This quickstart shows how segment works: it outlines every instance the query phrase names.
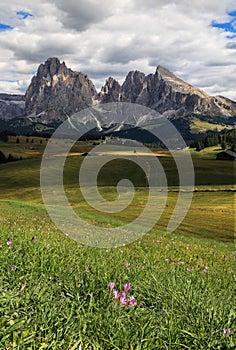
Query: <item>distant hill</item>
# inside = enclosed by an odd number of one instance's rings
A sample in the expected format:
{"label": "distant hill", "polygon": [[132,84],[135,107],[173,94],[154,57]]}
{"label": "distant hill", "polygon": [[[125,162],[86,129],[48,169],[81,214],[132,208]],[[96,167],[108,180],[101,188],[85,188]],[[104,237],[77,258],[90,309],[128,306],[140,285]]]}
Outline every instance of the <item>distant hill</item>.
{"label": "distant hill", "polygon": [[0,93],[0,119],[4,119],[6,120],[22,116],[25,114],[25,96],[19,95],[14,95],[6,94],[2,93],[1,95]]}
{"label": "distant hill", "polygon": [[[21,130],[20,124],[29,129],[35,129],[35,124],[40,124],[43,128],[48,129],[48,125],[57,125],[69,117],[85,108],[98,104],[110,102],[129,102],[141,104],[154,110],[158,113],[165,116],[173,122],[187,140],[196,139],[196,126],[201,125],[201,132],[214,129],[234,126],[236,122],[236,103],[222,96],[210,96],[205,92],[185,82],[163,67],[158,66],[154,74],[147,75],[138,71],[130,71],[121,86],[113,77],[108,78],[101,91],[97,92],[93,83],[86,74],[70,70],[64,62],[60,62],[58,58],[52,57],[40,65],[27,90],[25,96],[0,94],[0,118],[10,124],[10,130],[16,125],[17,131]],[[0,129],[5,122],[0,122]]]}

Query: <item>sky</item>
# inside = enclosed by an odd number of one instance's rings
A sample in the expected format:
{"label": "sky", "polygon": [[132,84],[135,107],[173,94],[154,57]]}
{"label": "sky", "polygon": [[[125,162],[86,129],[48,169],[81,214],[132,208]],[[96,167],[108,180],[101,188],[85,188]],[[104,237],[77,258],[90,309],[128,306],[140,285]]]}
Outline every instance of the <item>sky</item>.
{"label": "sky", "polygon": [[10,1],[2,0],[0,4],[0,92],[24,94],[40,63],[45,62],[48,57],[57,57],[71,69],[85,73],[92,79],[99,90],[110,75],[122,83],[130,70],[139,70],[146,74],[154,73],[158,65],[165,67],[189,83],[204,90],[212,95],[222,95],[236,101],[236,0],[111,0],[40,0]]}

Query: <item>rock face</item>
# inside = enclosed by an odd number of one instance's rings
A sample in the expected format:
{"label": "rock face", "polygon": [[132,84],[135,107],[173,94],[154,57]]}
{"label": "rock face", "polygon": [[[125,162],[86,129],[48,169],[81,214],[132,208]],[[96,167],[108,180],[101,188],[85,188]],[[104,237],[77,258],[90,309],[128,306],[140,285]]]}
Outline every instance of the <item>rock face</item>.
{"label": "rock face", "polygon": [[36,74],[33,78],[24,96],[0,94],[0,119],[9,119],[17,117],[28,117],[32,121],[36,121],[47,124],[54,121],[62,121],[77,112],[92,105],[111,102],[129,102],[144,105],[172,119],[181,117],[204,116],[213,118],[216,117],[224,117],[236,116],[236,103],[221,96],[217,96],[213,97],[185,82],[163,67],[158,66],[155,73],[147,75],[138,71],[133,71],[129,72],[122,85],[110,76],[98,94],[94,85],[87,75],[80,72],[76,72],[66,67],[65,63],[59,61],[56,57],[48,59],[45,63],[40,65]]}
{"label": "rock face", "polygon": [[[122,86],[119,88],[113,84],[106,83],[105,88],[102,89],[103,92],[99,99],[99,103],[119,101],[137,103],[146,106],[170,117],[173,117],[199,114],[203,115],[212,114],[230,116],[236,113],[236,103],[221,96],[213,97],[185,82],[180,79],[166,69],[158,65],[155,74],[146,75],[138,71],[133,71],[128,74]],[[111,77],[108,81],[114,81]]]}
{"label": "rock face", "polygon": [[126,102],[135,103],[135,102],[139,103],[140,96],[145,86],[145,74],[138,71],[131,71],[127,76],[122,86],[121,99],[121,100]]}
{"label": "rock face", "polygon": [[26,103],[25,110],[27,115],[37,116],[41,121],[46,122],[54,120],[64,120],[66,115],[70,115],[94,104],[113,102],[129,102],[144,105],[154,110],[171,118],[182,116],[195,115],[217,115],[230,116],[236,114],[236,103],[233,102],[223,97],[213,97],[185,82],[166,69],[160,66],[157,67],[155,74],[150,74],[146,76],[143,72],[135,71],[129,72],[122,85],[110,76],[98,94],[92,82],[85,74],[79,72],[75,72],[67,68],[64,62],[62,63],[56,58],[50,58],[44,63],[39,66],[37,74],[33,78],[29,87],[26,93]]}
{"label": "rock face", "polygon": [[111,77],[109,77],[106,82],[104,86],[101,88],[101,92],[96,96],[96,100],[94,100],[98,103],[116,102],[120,101],[121,86],[120,85],[116,80]]}
{"label": "rock face", "polygon": [[24,96],[20,95],[2,94],[0,94],[0,119],[10,119],[14,117],[21,117],[25,115],[25,109],[24,111],[25,105],[25,100]]}
{"label": "rock face", "polygon": [[67,68],[64,62],[62,63],[56,58],[50,58],[44,63],[39,66],[36,76],[34,76],[28,89],[27,89],[25,97],[26,101],[25,109],[27,115],[40,116],[41,121],[62,120],[66,119],[66,116],[74,113],[89,106],[93,103],[93,96],[95,96],[97,92],[93,84],[84,73],[75,72]]}

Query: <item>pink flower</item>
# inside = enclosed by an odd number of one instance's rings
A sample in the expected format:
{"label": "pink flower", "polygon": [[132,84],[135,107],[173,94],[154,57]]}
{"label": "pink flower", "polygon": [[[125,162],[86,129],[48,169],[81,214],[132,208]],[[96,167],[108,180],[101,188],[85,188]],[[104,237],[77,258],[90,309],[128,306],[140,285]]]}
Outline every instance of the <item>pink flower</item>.
{"label": "pink flower", "polygon": [[115,285],[115,283],[114,282],[110,282],[109,285],[110,291],[112,291]]}
{"label": "pink flower", "polygon": [[224,335],[227,337],[231,336],[230,335],[230,328],[226,329],[224,329]]}
{"label": "pink flower", "polygon": [[129,300],[129,305],[136,306],[137,304],[137,302],[136,302],[134,297],[132,295]]}
{"label": "pink flower", "polygon": [[46,247],[48,249],[52,246],[49,244],[47,244]]}
{"label": "pink flower", "polygon": [[14,270],[15,272],[17,268],[14,264],[12,267],[13,272]]}
{"label": "pink flower", "polygon": [[[124,283],[124,292],[120,292],[117,290],[115,290],[113,291],[114,299],[119,300],[122,305],[127,305],[136,306],[137,304],[137,303],[132,295],[129,299],[126,298],[126,294],[131,288],[131,284],[129,283]],[[110,291],[112,291],[115,285],[115,283],[114,282],[110,282],[109,285]]]}
{"label": "pink flower", "polygon": [[120,303],[124,305],[128,305],[129,303],[130,302],[126,299],[124,298],[126,297],[121,297],[120,299]]}
{"label": "pink flower", "polygon": [[129,283],[124,283],[124,292],[126,293],[130,290],[131,286],[131,284]]}
{"label": "pink flower", "polygon": [[7,242],[7,246],[10,247],[12,246],[12,240],[10,238]]}
{"label": "pink flower", "polygon": [[210,267],[206,266],[205,265],[204,272],[206,272],[210,269],[208,268]]}
{"label": "pink flower", "polygon": [[93,270],[93,266],[91,264],[89,267],[90,272],[91,271]]}
{"label": "pink flower", "polygon": [[128,270],[130,267],[130,263],[126,263],[125,266]]}
{"label": "pink flower", "polygon": [[182,261],[181,261],[177,263],[179,264],[177,265],[182,265],[186,263]]}
{"label": "pink flower", "polygon": [[123,292],[119,293],[119,298],[125,298],[126,296],[126,292]]}
{"label": "pink flower", "polygon": [[189,268],[186,269],[187,272],[191,272],[191,269]]}
{"label": "pink flower", "polygon": [[115,299],[119,299],[120,297],[120,292],[116,290],[113,292],[114,296]]}
{"label": "pink flower", "polygon": [[133,296],[128,299],[124,298],[126,297],[121,297],[120,299],[120,303],[123,305],[127,305],[136,306],[137,304]]}
{"label": "pink flower", "polygon": [[126,293],[124,292],[122,292],[122,293],[116,290],[114,292],[113,290],[114,297],[115,299],[119,299],[124,298],[126,297]]}

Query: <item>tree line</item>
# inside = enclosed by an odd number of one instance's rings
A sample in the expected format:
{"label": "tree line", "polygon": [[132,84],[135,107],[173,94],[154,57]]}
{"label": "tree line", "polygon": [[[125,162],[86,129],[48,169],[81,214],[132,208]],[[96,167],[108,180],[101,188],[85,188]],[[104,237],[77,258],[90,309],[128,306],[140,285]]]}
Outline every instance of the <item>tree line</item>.
{"label": "tree line", "polygon": [[22,157],[14,157],[11,153],[6,157],[4,153],[0,150],[0,164],[3,163],[5,163],[15,161],[22,160]]}
{"label": "tree line", "polygon": [[[22,157],[19,157],[19,158],[12,155],[10,152],[8,156],[6,156],[0,149],[0,163],[5,163],[15,161],[22,160]],[[9,136],[16,136],[16,134],[12,132],[8,131],[1,131],[0,134],[0,141],[7,142],[8,142],[9,138]]]}
{"label": "tree line", "polygon": [[196,151],[200,151],[205,148],[213,146],[216,146],[220,144],[222,149],[229,149],[233,151],[234,152],[236,152],[236,129],[231,129],[233,130],[222,130],[224,131],[214,133],[210,135],[204,137],[204,138],[190,144],[191,149],[192,148],[196,148]]}

